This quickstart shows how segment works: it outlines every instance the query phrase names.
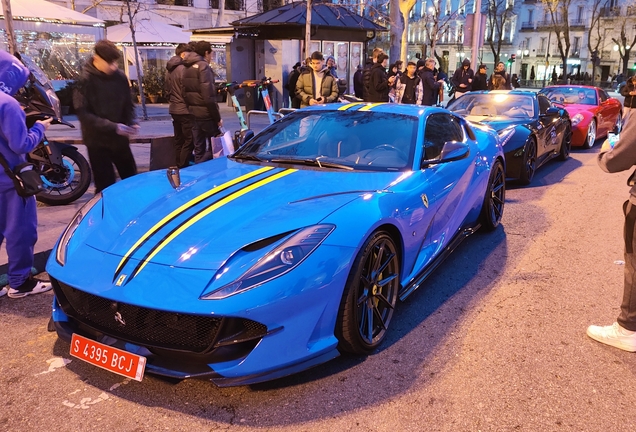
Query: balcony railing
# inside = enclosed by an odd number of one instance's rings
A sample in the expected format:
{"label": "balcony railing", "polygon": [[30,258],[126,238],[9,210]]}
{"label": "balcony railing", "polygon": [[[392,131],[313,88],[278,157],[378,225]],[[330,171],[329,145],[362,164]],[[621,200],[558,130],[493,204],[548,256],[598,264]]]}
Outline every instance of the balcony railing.
{"label": "balcony railing", "polygon": [[535,52],[535,56],[538,57],[545,57],[546,55],[546,49],[539,49]]}
{"label": "balcony railing", "polygon": [[616,17],[620,16],[620,7],[602,7],[600,10],[600,16],[603,17]]}
{"label": "balcony railing", "polygon": [[193,0],[156,0],[156,3],[162,5],[183,6],[193,6]]}
{"label": "balcony railing", "polygon": [[526,22],[522,22],[521,25],[521,29],[534,29],[534,21],[530,21]]}
{"label": "balcony railing", "polygon": [[601,52],[601,59],[605,60],[610,59],[611,55],[611,50],[605,50]]}
{"label": "balcony railing", "polygon": [[572,27],[581,26],[585,26],[586,23],[585,20],[581,19],[577,19],[575,20],[570,20],[570,26]]}
{"label": "balcony railing", "polygon": [[[228,10],[232,10],[237,11],[244,10],[244,1],[242,0],[224,0],[225,2],[225,9]],[[211,8],[215,9],[219,9],[219,0],[209,0],[209,4]],[[280,6],[279,4],[278,6],[274,6],[276,7]]]}

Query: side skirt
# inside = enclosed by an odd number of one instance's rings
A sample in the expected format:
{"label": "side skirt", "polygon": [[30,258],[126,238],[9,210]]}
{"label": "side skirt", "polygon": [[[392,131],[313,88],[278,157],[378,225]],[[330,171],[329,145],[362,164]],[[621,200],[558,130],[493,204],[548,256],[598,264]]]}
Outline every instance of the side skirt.
{"label": "side skirt", "polygon": [[478,224],[472,227],[465,228],[457,232],[453,238],[440,254],[419,273],[407,285],[403,286],[398,295],[400,300],[403,301],[411,294],[422,285],[422,284],[439,265],[461,244],[463,240],[478,230],[482,225]]}

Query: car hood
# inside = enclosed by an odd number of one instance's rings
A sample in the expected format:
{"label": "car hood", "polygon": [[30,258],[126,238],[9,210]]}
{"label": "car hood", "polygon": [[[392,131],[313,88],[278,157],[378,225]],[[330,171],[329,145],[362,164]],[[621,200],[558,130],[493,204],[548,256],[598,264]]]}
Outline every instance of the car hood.
{"label": "car hood", "polygon": [[522,119],[499,116],[490,117],[480,116],[467,116],[466,119],[472,122],[478,122],[489,126],[498,131],[511,126],[523,125],[527,125],[533,121],[532,119]]}
{"label": "car hood", "polygon": [[580,113],[584,114],[587,113],[592,113],[599,107],[592,105],[584,105],[570,104],[564,106],[570,117],[571,118],[575,116],[576,114]]}
{"label": "car hood", "polygon": [[[222,158],[181,171],[182,186],[176,190],[169,185],[165,172],[154,172],[132,178],[106,190],[103,199],[103,218],[86,239],[87,245],[100,251],[135,260],[144,260],[159,264],[198,269],[217,269],[232,253],[252,243],[318,223],[332,212],[366,193],[387,189],[402,173],[355,172],[327,170],[297,169],[293,166],[269,167],[238,163]],[[250,178],[220,191],[224,186],[246,176]]]}

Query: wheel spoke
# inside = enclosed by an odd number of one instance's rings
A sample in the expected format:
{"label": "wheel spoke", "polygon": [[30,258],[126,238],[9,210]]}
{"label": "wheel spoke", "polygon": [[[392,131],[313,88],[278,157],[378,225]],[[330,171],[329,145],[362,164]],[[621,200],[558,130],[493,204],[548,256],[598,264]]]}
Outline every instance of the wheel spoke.
{"label": "wheel spoke", "polygon": [[380,246],[379,244],[379,249],[375,258],[374,264],[373,265],[371,274],[372,278],[373,279],[379,268],[381,264],[382,256],[384,253],[384,249],[385,243],[383,242]]}
{"label": "wheel spoke", "polygon": [[382,316],[376,307],[374,306],[372,309],[373,313],[375,316],[379,324],[382,328],[382,329],[386,331],[387,329],[386,325]]}
{"label": "wheel spoke", "polygon": [[393,280],[398,276],[396,275],[398,274],[394,273],[379,281],[377,282],[377,286],[382,287],[384,286]]}
{"label": "wheel spoke", "polygon": [[382,293],[375,295],[375,299],[376,298],[386,306],[386,308],[391,309],[391,310],[395,308],[394,307]]}
{"label": "wheel spoke", "polygon": [[386,260],[380,267],[377,271],[376,277],[382,273],[386,268],[395,256],[395,253],[391,253],[387,258]]}
{"label": "wheel spoke", "polygon": [[369,299],[366,304],[367,326],[367,334],[368,342],[371,343],[373,339],[373,329],[374,325],[373,318],[373,311],[374,307],[373,307],[371,299]]}

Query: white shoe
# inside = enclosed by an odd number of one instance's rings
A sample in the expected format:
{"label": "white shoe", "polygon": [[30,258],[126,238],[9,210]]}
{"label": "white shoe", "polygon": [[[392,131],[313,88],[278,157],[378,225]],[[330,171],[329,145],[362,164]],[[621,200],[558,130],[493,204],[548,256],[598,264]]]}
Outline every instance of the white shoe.
{"label": "white shoe", "polygon": [[6,286],[1,289],[0,290],[0,297],[1,297],[7,294],[8,290],[7,286]]}
{"label": "white shoe", "polygon": [[591,338],[599,342],[624,350],[630,352],[636,352],[636,331],[632,331],[625,329],[616,322],[609,326],[596,326],[592,325],[587,328],[587,335]]}
{"label": "white shoe", "polygon": [[9,287],[8,293],[8,297],[14,299],[21,298],[25,297],[29,295],[39,294],[51,290],[52,286],[50,282],[45,282],[37,280],[32,289],[28,291],[22,291],[15,289]]}

